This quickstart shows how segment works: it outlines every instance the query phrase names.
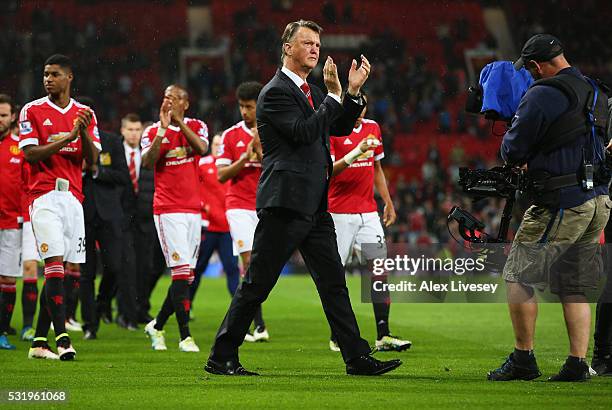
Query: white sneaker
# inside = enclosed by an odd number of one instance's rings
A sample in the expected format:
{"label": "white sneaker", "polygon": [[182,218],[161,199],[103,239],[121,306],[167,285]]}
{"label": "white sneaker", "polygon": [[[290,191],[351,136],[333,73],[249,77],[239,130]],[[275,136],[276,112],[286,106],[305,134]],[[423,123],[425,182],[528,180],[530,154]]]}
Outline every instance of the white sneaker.
{"label": "white sneaker", "polygon": [[81,332],[83,331],[82,326],[82,324],[77,321],[73,318],[69,318],[65,323],[66,330],[69,331],[77,332]]}
{"label": "white sneaker", "polygon": [[179,342],[179,350],[183,352],[200,352],[199,348],[192,337],[188,337],[183,340]]}
{"label": "white sneaker", "polygon": [[337,343],[332,340],[330,340],[329,343],[329,349],[334,352],[339,352],[341,351]]}
{"label": "white sneaker", "polygon": [[398,352],[406,350],[410,348],[412,344],[412,342],[408,340],[403,340],[397,336],[387,335],[376,341],[375,346],[378,351],[398,351]]}
{"label": "white sneaker", "polygon": [[253,335],[249,333],[247,333],[244,338],[244,341],[247,342],[254,342],[256,341]]}
{"label": "white sneaker", "polygon": [[166,346],[165,341],[164,331],[161,331],[154,328],[156,322],[155,318],[145,326],[144,331],[147,336],[151,339],[151,343],[153,350],[159,351],[163,351],[168,350]]}
{"label": "white sneaker", "polygon": [[55,353],[48,347],[30,347],[28,354],[28,359],[42,359],[59,360],[59,356]]}
{"label": "white sneaker", "polygon": [[70,345],[70,346],[66,348],[59,346],[57,346],[59,359],[63,361],[74,360],[75,356],[76,356],[76,352],[72,345]]}
{"label": "white sneaker", "polygon": [[259,327],[254,329],[253,336],[255,342],[261,342],[268,341],[269,339],[269,335],[266,328],[265,327],[261,328],[261,332]]}

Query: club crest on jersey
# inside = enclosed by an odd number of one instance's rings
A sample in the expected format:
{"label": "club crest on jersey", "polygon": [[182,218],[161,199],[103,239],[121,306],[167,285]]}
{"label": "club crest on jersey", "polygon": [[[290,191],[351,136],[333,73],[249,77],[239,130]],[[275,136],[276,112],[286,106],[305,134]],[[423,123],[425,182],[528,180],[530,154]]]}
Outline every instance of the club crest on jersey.
{"label": "club crest on jersey", "polygon": [[367,151],[363,153],[358,157],[357,156],[357,161],[361,160],[365,160],[370,158],[373,157],[374,153],[372,150],[367,150]]}
{"label": "club crest on jersey", "polygon": [[238,240],[238,246],[239,248],[243,248],[244,246],[244,241],[242,240]]}
{"label": "club crest on jersey", "polygon": [[100,152],[99,158],[100,164],[104,166],[110,166],[112,162],[112,161],[110,153],[102,152],[101,154]]}
{"label": "club crest on jersey", "polygon": [[21,152],[17,145],[11,145],[9,149],[10,153],[13,155],[19,155],[20,151]]}
{"label": "club crest on jersey", "polygon": [[172,255],[172,259],[175,261],[178,261],[180,259],[180,255],[176,252],[175,251]]}
{"label": "club crest on jersey", "polygon": [[53,124],[49,118],[48,118],[43,122],[43,126],[52,126]]}
{"label": "club crest on jersey", "polygon": [[42,253],[46,253],[48,250],[48,244],[44,243],[42,243],[40,247],[40,249]]}
{"label": "club crest on jersey", "polygon": [[19,123],[20,127],[20,133],[23,134],[27,134],[32,132],[32,127],[30,121],[23,121]]}

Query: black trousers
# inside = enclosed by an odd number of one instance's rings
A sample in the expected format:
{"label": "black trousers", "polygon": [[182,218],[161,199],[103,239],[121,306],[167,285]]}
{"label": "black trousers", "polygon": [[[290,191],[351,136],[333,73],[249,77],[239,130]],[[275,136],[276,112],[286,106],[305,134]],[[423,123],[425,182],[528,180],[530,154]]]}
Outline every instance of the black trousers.
{"label": "black trousers", "polygon": [[97,265],[96,240],[100,245],[101,256],[103,269],[103,275],[112,283],[116,283],[117,277],[121,274],[122,262],[122,258],[123,236],[121,226],[121,221],[104,221],[96,216],[85,224],[86,240],[86,263],[82,265],[82,269],[80,283],[81,313],[85,328],[93,331],[97,331],[99,324],[99,320],[95,298],[95,280]]}
{"label": "black trousers", "polygon": [[117,278],[117,305],[119,314],[129,323],[136,324],[138,320],[137,299],[137,263],[135,251],[135,240],[131,224],[124,227],[123,236],[124,245],[122,249],[122,269],[121,273]]}
{"label": "black trousers", "polygon": [[135,248],[137,264],[137,308],[140,316],[148,314],[151,307],[150,300],[153,291],[159,279],[167,269],[166,263],[152,218],[150,224],[145,225],[141,224],[136,227]]}
{"label": "black trousers", "polygon": [[369,344],[361,337],[350,301],[343,267],[337,249],[336,235],[332,218],[328,212],[321,212],[313,216],[302,215],[283,208],[269,208],[258,211],[259,222],[256,228],[250,266],[244,279],[234,296],[229,309],[217,334],[211,353],[211,359],[218,362],[238,361],[238,348],[242,343],[252,321],[257,307],[263,303],[275,285],[283,267],[294,251],[298,249],[303,257],[317,288],[326,317],[333,332],[336,336],[345,362],[370,352]]}
{"label": "black trousers", "polygon": [[594,338],[594,352],[603,356],[608,354],[612,354],[612,251],[612,217],[605,228],[606,248],[606,257],[605,272],[607,275],[606,284],[596,308],[596,314]]}

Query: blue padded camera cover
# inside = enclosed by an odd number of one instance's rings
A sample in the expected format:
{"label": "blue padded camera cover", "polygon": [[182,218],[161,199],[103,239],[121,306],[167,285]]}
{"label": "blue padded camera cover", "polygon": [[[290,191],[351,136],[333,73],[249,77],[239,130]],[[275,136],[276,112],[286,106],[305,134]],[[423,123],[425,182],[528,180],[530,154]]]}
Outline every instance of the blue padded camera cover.
{"label": "blue padded camera cover", "polygon": [[498,61],[487,64],[481,71],[479,83],[482,87],[483,91],[483,104],[481,112],[494,111],[498,113],[501,119],[511,119],[514,115],[521,99],[533,81],[531,74],[524,68],[516,71],[511,61]]}

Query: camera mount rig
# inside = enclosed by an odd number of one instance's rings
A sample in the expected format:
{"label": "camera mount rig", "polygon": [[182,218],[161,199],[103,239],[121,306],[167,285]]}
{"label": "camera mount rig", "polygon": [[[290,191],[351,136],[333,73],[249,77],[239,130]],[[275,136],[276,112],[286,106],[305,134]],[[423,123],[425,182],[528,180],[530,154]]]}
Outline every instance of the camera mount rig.
{"label": "camera mount rig", "polygon": [[460,168],[458,184],[462,187],[463,191],[475,201],[490,197],[505,198],[505,205],[503,209],[499,231],[496,238],[484,233],[485,224],[480,221],[467,211],[456,206],[450,210],[447,220],[447,225],[453,220],[459,224],[459,234],[467,241],[474,244],[493,243],[506,243],[510,221],[517,191],[521,191],[525,187],[526,179],[523,171],[509,166],[497,167],[488,170]]}

